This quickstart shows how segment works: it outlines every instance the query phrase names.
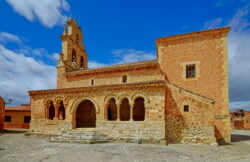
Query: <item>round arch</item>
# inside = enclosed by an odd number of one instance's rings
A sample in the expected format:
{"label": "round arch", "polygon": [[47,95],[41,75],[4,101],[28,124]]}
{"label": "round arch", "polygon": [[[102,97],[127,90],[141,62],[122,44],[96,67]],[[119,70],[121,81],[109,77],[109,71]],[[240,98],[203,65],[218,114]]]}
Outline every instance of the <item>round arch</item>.
{"label": "round arch", "polygon": [[118,99],[115,95],[111,94],[109,95],[107,95],[104,99],[104,103],[106,104],[113,98],[114,98],[117,104],[118,100]]}
{"label": "round arch", "polygon": [[123,99],[127,98],[129,102],[130,105],[132,103],[131,98],[130,96],[126,94],[123,94],[118,97],[118,102],[116,103],[120,104],[122,104],[120,103],[124,100]]}
{"label": "round arch", "polygon": [[131,98],[132,100],[132,102],[134,102],[136,98],[141,97],[144,99],[144,103],[146,104],[149,103],[149,98],[146,96],[142,94],[133,94]]}
{"label": "round arch", "polygon": [[88,100],[91,101],[94,105],[96,114],[97,113],[99,113],[99,109],[98,106],[93,99],[84,97],[77,99],[72,105],[70,111],[71,114],[75,113],[77,108],[81,102],[86,101],[84,100]]}
{"label": "round arch", "polygon": [[49,104],[54,101],[53,100],[52,98],[48,98],[44,99],[43,105],[44,103],[44,105]]}
{"label": "round arch", "polygon": [[54,103],[58,104],[59,103],[62,101],[64,102],[64,101],[63,97],[57,97],[54,99]]}
{"label": "round arch", "polygon": [[90,99],[85,98],[83,99],[79,99],[74,105],[73,109],[71,110],[73,114],[72,116],[73,118],[72,122],[73,128],[91,128],[96,127],[96,116],[98,108],[96,108],[96,104]]}

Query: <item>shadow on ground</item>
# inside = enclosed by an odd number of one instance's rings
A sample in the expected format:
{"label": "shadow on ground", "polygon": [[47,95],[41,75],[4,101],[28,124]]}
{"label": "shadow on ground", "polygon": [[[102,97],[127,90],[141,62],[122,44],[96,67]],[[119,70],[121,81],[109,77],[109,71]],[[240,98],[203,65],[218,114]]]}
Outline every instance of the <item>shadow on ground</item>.
{"label": "shadow on ground", "polygon": [[249,140],[250,142],[250,135],[244,135],[236,134],[232,134],[231,139],[232,142],[237,142],[244,141],[248,141]]}
{"label": "shadow on ground", "polygon": [[23,134],[27,132],[29,130],[14,130],[4,129],[6,130],[1,130],[0,132],[0,136],[4,134]]}

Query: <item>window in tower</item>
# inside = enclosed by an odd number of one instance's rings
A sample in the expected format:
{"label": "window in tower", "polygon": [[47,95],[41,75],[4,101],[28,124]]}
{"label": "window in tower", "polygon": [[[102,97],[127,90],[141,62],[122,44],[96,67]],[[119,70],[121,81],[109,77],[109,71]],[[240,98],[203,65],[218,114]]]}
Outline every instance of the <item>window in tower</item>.
{"label": "window in tower", "polygon": [[79,43],[79,36],[80,35],[76,34],[76,43]]}
{"label": "window in tower", "polygon": [[72,49],[72,63],[74,63],[75,65],[76,61],[76,50],[74,49]]}
{"label": "window in tower", "polygon": [[84,58],[85,57],[81,56],[80,61],[80,68],[83,69],[84,67]]}

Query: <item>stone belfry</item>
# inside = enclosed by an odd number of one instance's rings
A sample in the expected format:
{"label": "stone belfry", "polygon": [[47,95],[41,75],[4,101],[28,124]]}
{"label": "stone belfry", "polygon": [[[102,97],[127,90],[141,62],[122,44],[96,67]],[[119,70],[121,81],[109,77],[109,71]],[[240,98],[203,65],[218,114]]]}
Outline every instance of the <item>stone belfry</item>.
{"label": "stone belfry", "polygon": [[60,37],[62,40],[62,49],[57,65],[57,88],[62,88],[62,84],[61,86],[59,81],[65,78],[62,78],[65,72],[69,72],[87,69],[88,67],[88,56],[85,50],[85,47],[83,43],[83,35],[81,29],[77,24],[77,20],[70,18],[69,18],[65,24],[63,33]]}

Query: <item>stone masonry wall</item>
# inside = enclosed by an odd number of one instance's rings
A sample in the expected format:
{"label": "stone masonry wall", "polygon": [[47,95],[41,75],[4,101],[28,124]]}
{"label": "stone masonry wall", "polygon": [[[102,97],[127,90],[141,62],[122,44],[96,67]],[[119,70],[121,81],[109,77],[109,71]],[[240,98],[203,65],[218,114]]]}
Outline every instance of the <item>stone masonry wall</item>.
{"label": "stone masonry wall", "polygon": [[[82,87],[91,86],[91,82],[92,78],[94,81],[94,85],[102,85],[121,84],[122,82],[122,76],[126,75],[127,77],[127,82],[129,83],[142,82],[156,80],[162,80],[164,77],[160,71],[159,69],[144,69],[142,70],[131,71],[123,72],[115,72],[110,75],[110,73],[101,74],[89,75],[81,77],[74,78],[72,79],[68,79],[63,75],[59,73],[58,76],[58,84],[61,85],[60,88],[67,88]],[[64,69],[59,69],[62,70]]]}
{"label": "stone masonry wall", "polygon": [[[78,105],[83,101],[87,99],[92,101],[94,103],[96,110],[96,129],[112,138],[114,140],[137,140],[145,142],[149,142],[151,141],[157,143],[166,143],[165,134],[165,93],[164,89],[162,85],[158,86],[140,86],[131,87],[125,86],[115,88],[101,89],[94,88],[92,89],[86,89],[86,91],[79,92],[65,93],[60,92],[56,93],[48,93],[40,95],[35,95],[31,96],[32,119],[31,121],[30,132],[36,133],[47,134],[60,135],[63,130],[69,130],[74,129],[75,125],[74,116],[75,111]],[[105,107],[109,98],[115,98],[117,104],[120,103],[123,98],[128,98],[131,105],[137,96],[138,98],[139,96],[145,98],[145,121],[107,121],[105,118]],[[45,119],[45,106],[46,100],[50,99],[56,102],[58,98],[63,99],[66,109],[66,116],[65,120],[51,120]]]}
{"label": "stone masonry wall", "polygon": [[[213,103],[202,97],[196,95],[174,86],[168,85],[166,92],[166,130],[167,138],[169,143],[188,143],[211,144],[216,144],[216,141],[214,129],[214,116]],[[184,105],[189,105],[189,111],[187,112],[184,111]]]}
{"label": "stone masonry wall", "polygon": [[[231,131],[230,124],[230,119],[228,109],[228,78],[227,35],[229,28],[221,28],[223,29],[218,29],[187,34],[182,35],[163,38],[158,40],[158,60],[161,67],[162,71],[166,73],[166,77],[168,81],[186,89],[215,100],[214,109],[215,120],[216,130],[216,136],[219,142],[230,142],[231,138],[230,131]],[[197,78],[193,79],[185,79],[185,64],[196,64]]]}

